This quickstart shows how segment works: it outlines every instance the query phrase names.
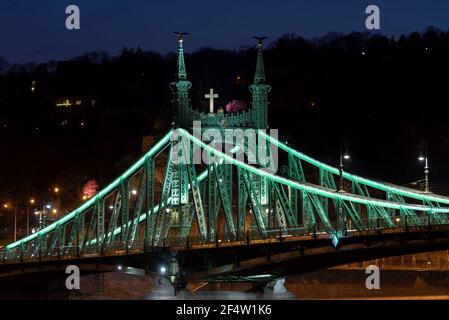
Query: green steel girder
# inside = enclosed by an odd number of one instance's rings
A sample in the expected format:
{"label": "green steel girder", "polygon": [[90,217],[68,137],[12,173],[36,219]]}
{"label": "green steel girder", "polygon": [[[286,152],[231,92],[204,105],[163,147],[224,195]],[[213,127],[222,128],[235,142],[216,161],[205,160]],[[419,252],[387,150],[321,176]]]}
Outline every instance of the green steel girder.
{"label": "green steel girder", "polygon": [[209,234],[209,238],[213,243],[216,239],[218,226],[217,223],[219,209],[217,185],[216,177],[214,173],[214,167],[212,164],[208,166],[208,212]]}
{"label": "green steel girder", "polygon": [[[394,222],[391,216],[385,208],[381,207],[374,206],[370,204],[367,205],[368,215],[368,219],[370,224],[369,227],[376,227],[376,219],[381,218],[385,221],[390,228],[395,226]],[[404,208],[400,208],[400,210],[402,209]]]}
{"label": "green steel girder", "polygon": [[187,221],[185,224],[185,228],[183,228],[183,232],[182,233],[181,238],[184,238],[189,236],[194,218],[196,213],[195,214],[195,209],[190,206],[185,208],[186,210],[186,215],[188,215]]}
{"label": "green steel girder", "polygon": [[301,193],[302,199],[302,218],[303,224],[304,226],[309,228],[312,226],[316,226],[316,221],[315,216],[313,210],[313,206],[310,198],[307,192],[303,192]]}
{"label": "green steel girder", "polygon": [[[436,212],[431,214],[434,219],[436,219],[437,223],[442,224],[449,224],[449,217],[444,213],[440,213]],[[441,207],[439,203],[437,202],[434,204],[431,200],[427,199],[423,201],[423,205],[427,205],[426,204],[431,207],[441,208],[439,207]]]}
{"label": "green steel girder", "polygon": [[[363,227],[361,216],[362,212],[357,206],[365,205],[368,213],[372,219],[381,218],[389,225],[394,225],[390,214],[387,210],[397,210],[403,215],[409,217],[418,217],[417,212],[427,214],[440,223],[447,222],[447,215],[449,209],[441,206],[445,199],[432,194],[413,194],[423,198],[423,205],[405,203],[404,196],[414,198],[406,192],[393,190],[394,195],[391,201],[372,198],[369,193],[368,188],[376,188],[376,184],[372,185],[363,180],[352,181],[354,186],[353,193],[358,193],[359,195],[347,193],[335,193],[327,187],[324,188],[302,182],[273,175],[235,160],[227,162],[237,167],[237,171],[243,170],[244,174],[239,180],[239,187],[244,187],[250,197],[250,202],[253,209],[255,221],[259,226],[261,218],[265,229],[267,225],[261,202],[262,191],[251,184],[253,175],[272,183],[277,183],[281,189],[286,187],[303,194],[303,216],[307,218],[307,207],[313,206],[322,220],[321,214],[326,213],[322,205],[320,210],[318,196],[335,201],[342,206],[344,213],[350,216],[357,229]],[[110,223],[108,233],[104,234],[104,199],[116,188],[120,189],[118,194],[124,193],[120,184],[127,180],[138,170],[142,168],[146,159],[167,144],[168,140],[164,138],[162,143],[158,143],[144,159],[140,160],[122,175],[120,179],[116,180],[100,192],[97,197],[88,201],[75,211],[33,235],[7,246],[7,255],[12,256],[17,253],[33,255],[38,252],[45,254],[53,251],[56,245],[63,247],[65,243],[65,238],[62,234],[64,228],[72,227],[78,224],[80,214],[84,217],[88,211],[93,209],[94,213],[86,233],[87,241],[79,241],[85,245],[93,242],[102,243],[103,235],[107,236],[107,242],[112,242],[115,235],[128,232],[129,221],[118,228],[116,223]],[[226,156],[203,145],[184,131],[183,135],[206,151],[217,155],[221,159],[228,160]],[[95,209],[98,201],[103,201],[103,220]],[[157,208],[161,213],[161,206],[167,206],[171,199],[167,196]],[[198,184],[208,178],[207,173],[193,180]],[[140,222],[148,218],[150,209],[142,215],[137,213]],[[239,192],[238,206],[246,207],[246,202],[242,201],[241,192]],[[240,221],[245,215],[238,213],[238,230],[242,232]],[[273,203],[273,207],[280,209],[283,201]],[[115,206],[115,211],[121,212],[123,208]],[[146,205],[154,209],[149,200]],[[49,250],[47,251],[48,240],[50,240]],[[93,232],[97,226],[97,235]],[[129,197],[129,189],[125,197]],[[351,181],[346,174],[345,178]],[[314,219],[312,214],[309,219]],[[409,223],[414,224],[414,219]],[[215,175],[215,172],[209,179]]]}
{"label": "green steel girder", "polygon": [[121,200],[121,215],[122,219],[121,228],[121,240],[124,242],[128,241],[127,240],[129,229],[129,199],[130,195],[129,190],[129,180],[122,180],[122,182],[120,186]]}
{"label": "green steel girder", "polygon": [[308,196],[316,212],[327,232],[331,232],[334,229],[332,225],[329,220],[328,213],[325,209],[322,204],[322,200],[318,198],[317,194],[309,193],[308,192]]}
{"label": "green steel girder", "polygon": [[246,189],[249,196],[250,203],[253,211],[253,216],[257,226],[259,232],[261,236],[265,236],[267,231],[264,216],[260,205],[259,198],[257,194],[256,189],[253,185],[252,177],[250,173],[246,171],[242,171],[242,174]]}
{"label": "green steel girder", "polygon": [[249,146],[252,145],[256,145],[256,137],[253,131],[250,131],[248,135],[243,136],[243,151],[247,156],[248,162],[251,163],[256,163],[257,161],[257,154],[252,152],[253,148]]}
{"label": "green steel girder", "polygon": [[223,165],[215,163],[213,164],[215,176],[220,194],[225,215],[225,219],[227,230],[231,235],[233,239],[236,239],[236,233],[233,214],[232,209],[232,200],[228,191],[227,187],[228,181],[225,177],[223,170]]}
{"label": "green steel girder", "polygon": [[294,227],[298,226],[297,216],[294,215],[292,211],[289,203],[288,198],[283,187],[278,185],[277,183],[272,182],[272,188],[274,188],[279,204],[280,205],[276,204],[276,207],[280,206],[282,210],[283,213],[287,219],[288,225],[292,227]]}
{"label": "green steel girder", "polygon": [[362,204],[370,204],[374,206],[388,208],[393,208],[398,209],[402,207],[407,207],[407,208],[424,212],[440,212],[449,213],[449,208],[431,208],[420,205],[412,204],[407,204],[405,205],[380,199],[376,199],[364,197],[346,193],[337,193],[331,190],[310,184],[290,180],[280,176],[274,175],[254,167],[235,159],[232,157],[219,151],[208,145],[196,137],[192,136],[186,131],[182,129],[178,129],[180,135],[189,139],[207,152],[212,153],[223,160],[242,168],[247,172],[268,178],[272,180],[301,191],[306,191],[321,196],[327,197],[331,199],[341,199],[351,201]]}
{"label": "green steel girder", "polygon": [[[69,237],[67,244],[68,247],[72,247],[75,243],[77,239],[77,237],[79,237],[79,233],[78,232],[79,226],[78,217],[76,217],[72,223],[71,225]],[[78,236],[77,235],[78,233]]]}
{"label": "green steel girder", "polygon": [[266,209],[269,204],[269,192],[268,187],[267,178],[260,176],[256,174],[251,174],[252,178],[253,186],[254,191],[257,196],[258,201],[266,227],[268,226],[268,217],[269,215]]}
{"label": "green steel girder", "polygon": [[41,237],[38,237],[33,239],[33,246],[31,252],[32,257],[38,256],[40,251],[41,241]]}
{"label": "green steel girder", "polygon": [[[327,171],[322,168],[319,169],[320,185],[322,186],[329,189],[337,190],[336,184],[333,176],[332,173],[331,173]],[[326,197],[320,197],[321,205],[326,213],[329,211],[329,199]],[[335,200],[333,200],[334,205],[337,210],[339,209]]]}
{"label": "green steel girder", "polygon": [[127,241],[128,245],[132,245],[136,239],[137,231],[138,231],[139,219],[143,206],[144,201],[146,194],[145,195],[146,187],[146,176],[145,172],[143,172],[140,179],[137,197],[135,206],[131,222],[131,232],[129,233]]}
{"label": "green steel girder", "polygon": [[[101,244],[105,238],[106,237],[105,230],[105,200],[99,197],[96,200],[95,205],[96,211],[96,215],[94,215],[94,219],[96,219],[97,233],[97,239],[99,244]],[[118,215],[119,207],[120,206],[117,202],[117,198],[115,204],[114,202],[113,211],[113,215],[115,211]],[[115,224],[116,222],[118,220],[115,220]],[[95,227],[94,225],[94,229],[95,231]]]}
{"label": "green steel girder", "polygon": [[27,257],[28,253],[28,245],[26,248],[23,243],[22,243],[20,247],[21,257],[22,260],[23,258]]}
{"label": "green steel girder", "polygon": [[[289,178],[297,180],[304,182],[306,181],[304,172],[302,167],[301,160],[296,158],[291,155],[288,155],[288,170]],[[293,189],[289,186],[289,194],[290,206],[295,217],[298,217],[298,191]]]}
{"label": "green steel girder", "polygon": [[306,180],[304,172],[301,161],[299,158],[293,157],[295,156],[288,154],[288,159],[289,177],[304,182],[306,182]]}
{"label": "green steel girder", "polygon": [[340,205],[344,208],[344,210],[349,216],[351,220],[354,224],[357,230],[363,230],[364,226],[360,215],[360,209],[358,212],[357,209],[352,202],[348,202],[341,200],[339,200]]}
{"label": "green steel girder", "polygon": [[[121,192],[117,192],[113,206],[112,213],[110,219],[108,230],[107,234],[105,234],[103,242],[110,246],[114,240],[115,236],[114,231],[117,226],[118,217],[119,217],[121,209],[122,201],[122,194]],[[100,232],[97,232],[97,237],[101,240],[101,239],[98,234]],[[103,243],[101,241],[100,240],[99,244]],[[99,215],[100,217],[100,213],[98,211]],[[100,221],[99,218],[98,221]],[[99,222],[98,225],[99,227]]]}
{"label": "green steel girder", "polygon": [[[268,211],[268,216],[267,229],[271,230],[277,228],[276,222],[277,223],[279,223],[279,219],[277,216],[278,213],[277,208],[277,198],[275,188],[271,187],[270,188],[270,192],[269,203],[266,210]],[[284,215],[283,211],[282,212]]]}
{"label": "green steel girder", "polygon": [[171,188],[171,205],[174,206],[179,206],[180,204],[180,164],[175,164],[177,165],[173,165],[172,175],[171,177],[172,181]]}
{"label": "green steel girder", "polygon": [[[361,207],[362,207],[360,203],[351,203],[352,207],[354,207],[355,211],[360,217],[361,215]],[[357,193],[358,195],[358,188],[356,184],[357,183],[353,181],[352,183],[351,181],[351,193],[356,195]],[[394,209],[390,209],[388,210],[393,210],[394,213]]]}
{"label": "green steel girder", "polygon": [[201,194],[197,180],[195,168],[193,164],[187,165],[187,169],[190,182],[193,199],[197,220],[201,237],[204,242],[207,238],[207,228],[204,210],[203,204],[202,203]]}
{"label": "green steel girder", "polygon": [[269,201],[269,183],[267,178],[263,177],[261,177],[260,180],[260,193],[259,191],[260,197],[260,202],[263,207],[267,206]]}
{"label": "green steel girder", "polygon": [[[433,194],[424,193],[416,190],[399,186],[389,183],[367,179],[344,171],[342,176],[349,181],[359,183],[370,187],[376,189],[384,191],[389,191],[406,197],[424,201],[427,200],[443,204],[449,205],[449,197]],[[260,132],[261,135],[270,142],[282,150],[293,156],[297,157],[299,159],[311,164],[316,167],[321,168],[334,174],[339,175],[339,169],[328,165],[319,161],[296,150],[283,143],[264,132]]]}
{"label": "green steel girder", "polygon": [[78,212],[77,226],[77,245],[80,249],[82,243],[84,243],[85,233],[85,213],[80,212],[79,214]]}
{"label": "green steel girder", "polygon": [[337,190],[336,184],[332,173],[322,168],[319,169],[320,179],[320,185],[325,187],[331,189]]}
{"label": "green steel girder", "polygon": [[[194,164],[187,164],[186,166],[193,198],[194,202],[194,206],[198,223],[201,238],[204,242],[207,238],[207,228],[206,221],[203,204],[202,203],[200,188],[199,183],[197,179],[196,172]],[[182,143],[184,159],[186,159],[186,155],[190,156],[189,149],[190,151],[190,143],[184,140],[180,143]]]}
{"label": "green steel girder", "polygon": [[167,215],[166,213],[165,219],[164,226],[162,230],[161,238],[164,240],[169,236],[169,233],[170,229],[176,225],[176,218],[179,217],[179,204],[175,206],[171,206],[170,208],[166,209]]}
{"label": "green steel girder", "polygon": [[226,164],[225,166],[224,164],[224,169],[226,181],[226,188],[227,188],[230,201],[231,205],[233,202],[233,168],[235,168],[231,165]]}
{"label": "green steel girder", "polygon": [[279,199],[275,199],[275,209],[277,221],[279,228],[285,232],[285,229],[288,227],[287,222],[285,216],[284,208],[282,207],[281,202]]}
{"label": "green steel girder", "polygon": [[187,170],[185,164],[180,164],[180,177],[179,175],[180,183],[180,203],[181,205],[185,205],[189,203],[189,195],[188,182],[189,182]]}
{"label": "green steel girder", "polygon": [[[413,224],[419,223],[420,219],[419,218],[414,210],[410,210],[406,208],[401,208],[400,211],[400,215],[407,219],[407,221]],[[390,199],[397,202],[405,204],[406,203],[403,197],[394,193],[390,192],[387,192],[387,199],[390,200]],[[389,212],[389,213],[391,217],[391,212]]]}
{"label": "green steel girder", "polygon": [[66,244],[66,238],[67,224],[62,224],[61,227],[59,237],[58,250],[58,254],[63,254],[62,251]]}
{"label": "green steel girder", "polygon": [[[181,211],[180,214],[180,219],[179,232],[180,238],[184,239],[185,238],[189,236],[191,228],[191,216],[193,220],[194,213],[195,215],[195,210],[191,208],[191,206],[187,204],[187,205],[183,206]],[[201,195],[201,199],[204,199],[203,195]],[[200,185],[200,191],[201,189],[201,183]],[[193,211],[193,215],[192,217],[192,213]]]}
{"label": "green steel girder", "polygon": [[237,169],[238,188],[237,201],[238,201],[237,208],[237,224],[238,234],[240,238],[243,238],[245,234],[247,209],[248,194],[246,188],[244,179],[242,169],[238,168]]}
{"label": "green steel girder", "polygon": [[[81,243],[81,252],[82,250],[83,252],[86,247],[90,246],[95,234],[97,228],[98,216],[97,212],[98,208],[98,207],[97,203],[92,211],[91,217],[87,229],[85,239],[86,240]],[[100,238],[100,242],[101,244],[104,234],[104,227],[103,230],[103,235],[98,237],[99,240]]]}
{"label": "green steel girder", "polygon": [[48,244],[49,240],[51,239],[50,236],[52,234],[47,234],[41,237],[40,249],[40,253],[43,254],[46,252],[47,252]]}
{"label": "green steel girder", "polygon": [[57,248],[60,240],[61,238],[61,233],[62,227],[60,223],[58,223],[56,228],[53,233],[52,239],[50,247],[50,252],[49,250],[48,254],[52,254]]}
{"label": "green steel girder", "polygon": [[158,208],[155,214],[156,215],[155,232],[154,230],[155,236],[155,243],[159,244],[161,240],[161,235],[165,233],[165,228],[168,228],[167,223],[167,213],[168,213],[166,208],[169,197],[172,181],[172,175],[174,168],[171,158],[172,150],[170,150],[170,157],[167,164],[163,186],[161,198]]}
{"label": "green steel girder", "polygon": [[145,238],[146,244],[149,245],[153,236],[155,224],[156,217],[156,213],[154,209],[154,193],[155,163],[154,158],[147,157],[145,160],[144,166],[145,168],[144,174],[146,175],[146,203],[145,224],[146,222]]}

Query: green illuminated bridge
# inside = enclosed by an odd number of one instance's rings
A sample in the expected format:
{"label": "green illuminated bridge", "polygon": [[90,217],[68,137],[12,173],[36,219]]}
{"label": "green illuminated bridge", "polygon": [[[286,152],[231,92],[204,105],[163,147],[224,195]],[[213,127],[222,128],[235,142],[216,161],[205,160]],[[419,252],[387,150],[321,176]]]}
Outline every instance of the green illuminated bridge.
{"label": "green illuminated bridge", "polygon": [[[448,247],[449,217],[449,198],[360,177],[346,172],[342,173],[343,189],[339,188],[340,171],[291,148],[266,132],[269,86],[266,81],[262,52],[262,44],[259,40],[255,77],[250,89],[253,98],[250,110],[239,114],[205,114],[190,108],[188,93],[191,85],[188,80],[184,59],[183,38],[181,34],[179,38],[177,79],[170,85],[174,95],[175,127],[123,174],[76,210],[34,234],[9,245],[0,252],[0,273],[19,273],[28,267],[37,268],[41,265],[90,262],[111,264],[126,258],[135,263],[149,257],[169,256],[179,262],[177,273],[184,268],[196,271],[191,278],[225,277],[256,278],[270,273],[274,277],[304,268],[301,258],[321,256],[324,262],[308,260],[312,264],[327,266],[372,257],[379,257],[413,251],[435,250]],[[199,139],[192,129],[193,121],[201,121],[203,132],[213,127],[219,133],[226,129],[254,129],[242,139],[234,139],[231,152],[222,151],[223,142]],[[270,160],[268,164],[248,164],[248,159],[256,157],[249,150],[254,137]],[[210,163],[192,163],[193,156],[202,155],[211,159]],[[280,170],[272,170],[275,161]],[[136,195],[129,190],[137,190]]]}

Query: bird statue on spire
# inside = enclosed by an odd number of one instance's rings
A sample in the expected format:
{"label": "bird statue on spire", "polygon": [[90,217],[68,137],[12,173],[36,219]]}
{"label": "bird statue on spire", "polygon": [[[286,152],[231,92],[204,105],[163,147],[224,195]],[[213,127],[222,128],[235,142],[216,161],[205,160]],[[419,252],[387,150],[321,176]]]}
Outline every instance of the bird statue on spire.
{"label": "bird statue on spire", "polygon": [[191,33],[183,32],[172,32],[178,36],[178,41],[181,42],[183,41],[184,37],[185,36],[190,34]]}
{"label": "bird statue on spire", "polygon": [[268,38],[264,36],[254,36],[252,37],[258,41],[258,45],[261,46],[263,45],[263,41]]}

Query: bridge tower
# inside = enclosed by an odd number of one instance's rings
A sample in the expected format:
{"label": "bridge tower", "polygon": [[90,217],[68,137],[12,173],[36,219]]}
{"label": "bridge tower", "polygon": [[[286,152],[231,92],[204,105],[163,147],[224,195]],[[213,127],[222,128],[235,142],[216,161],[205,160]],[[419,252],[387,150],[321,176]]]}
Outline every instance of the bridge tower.
{"label": "bridge tower", "polygon": [[253,83],[249,88],[252,95],[252,99],[253,121],[254,127],[258,129],[266,129],[268,126],[268,94],[271,90],[271,86],[267,82],[265,72],[263,56],[263,41],[267,37],[253,37],[258,40],[258,50],[257,61],[254,79]]}
{"label": "bridge tower", "polygon": [[184,36],[188,33],[176,33],[178,37],[178,45],[177,72],[175,76],[175,81],[171,82],[170,86],[173,96],[174,123],[176,127],[188,129],[192,128],[193,121],[201,121],[202,127],[213,128],[243,128],[268,129],[268,94],[271,90],[271,86],[267,82],[265,72],[263,56],[263,41],[267,37],[253,37],[258,40],[257,59],[255,74],[253,82],[249,89],[252,95],[251,108],[245,112],[236,114],[234,113],[205,113],[194,109],[190,106],[189,91],[192,86],[191,82],[188,80],[184,55]]}
{"label": "bridge tower", "polygon": [[176,77],[174,82],[170,83],[170,88],[173,94],[174,122],[177,127],[186,127],[187,123],[187,113],[189,106],[189,91],[192,85],[190,81],[188,80],[184,56],[184,47],[183,49],[184,36],[188,34],[182,32],[180,33],[176,33],[178,37],[178,47],[177,70]]}

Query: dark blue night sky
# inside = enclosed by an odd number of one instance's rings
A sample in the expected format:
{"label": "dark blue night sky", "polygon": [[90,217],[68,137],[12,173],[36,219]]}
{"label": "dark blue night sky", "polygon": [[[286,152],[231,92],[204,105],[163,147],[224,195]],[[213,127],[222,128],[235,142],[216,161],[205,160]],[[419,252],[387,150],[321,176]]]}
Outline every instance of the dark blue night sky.
{"label": "dark blue night sky", "polygon": [[[309,38],[323,35],[330,31],[344,32],[363,31],[366,16],[364,12],[367,5],[376,4],[381,8],[381,32],[387,35],[398,35],[415,31],[421,31],[427,26],[431,25],[445,30],[449,29],[449,0],[376,0],[366,1],[347,0],[343,1],[331,0],[310,1],[292,0],[276,1],[260,0],[256,1],[170,0],[70,0],[0,0],[0,55],[12,62],[45,61],[51,59],[66,59],[79,55],[86,51],[106,50],[115,55],[123,46],[132,47],[140,46],[146,50],[154,50],[163,53],[173,50],[175,45],[172,31],[187,31],[192,33],[188,41],[187,50],[193,50],[203,46],[212,46],[218,48],[236,48],[253,43],[250,37],[256,34],[263,34],[273,39],[285,33],[292,33]],[[65,29],[65,7],[71,4],[77,4],[81,10],[81,31],[70,31]]]}

